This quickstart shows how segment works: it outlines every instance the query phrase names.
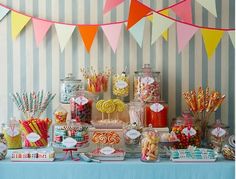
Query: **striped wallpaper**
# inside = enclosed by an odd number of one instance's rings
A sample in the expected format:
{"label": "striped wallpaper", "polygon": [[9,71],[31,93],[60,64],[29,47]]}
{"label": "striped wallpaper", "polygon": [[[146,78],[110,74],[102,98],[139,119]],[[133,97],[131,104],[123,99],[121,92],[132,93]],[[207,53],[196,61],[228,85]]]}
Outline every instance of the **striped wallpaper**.
{"label": "striped wallpaper", "polygon": [[[208,86],[224,93],[227,97],[221,108],[213,117],[222,119],[225,123],[230,125],[232,133],[234,130],[235,117],[234,108],[234,85],[235,62],[234,55],[234,49],[230,41],[229,36],[225,33],[212,59],[208,61],[201,35],[199,31],[184,50],[182,54],[178,54],[177,49],[176,30],[174,25],[169,30],[169,39],[167,42],[160,38],[154,45],[150,45],[151,27],[150,22],[146,21],[143,48],[140,48],[130,34],[124,28],[121,33],[121,36],[116,54],[113,53],[105,37],[100,29],[94,41],[90,54],[86,52],[81,38],[77,32],[73,32],[72,40],[70,40],[63,53],[60,52],[59,45],[54,26],[50,29],[42,44],[37,48],[34,40],[32,24],[31,21],[14,42],[11,36],[11,25],[10,14],[0,23],[0,47],[1,51],[0,64],[0,82],[1,86],[0,95],[0,118],[1,122],[5,121],[13,116],[20,116],[19,112],[13,104],[9,97],[9,92],[28,91],[42,89],[52,91],[59,94],[59,83],[59,79],[64,78],[66,74],[71,72],[80,78],[83,78],[79,68],[92,66],[99,71],[103,70],[107,67],[112,68],[114,73],[122,71],[127,64],[131,76],[135,70],[139,69],[146,63],[150,63],[154,69],[160,71],[162,76],[162,98],[169,103],[169,121],[174,117],[178,115],[184,110],[186,106],[181,94],[184,91],[199,87],[201,85],[204,87]],[[63,22],[80,23],[99,23],[108,22],[126,19],[128,15],[129,4],[129,0],[108,14],[102,15],[104,0],[36,0],[30,1],[0,0],[0,3],[34,16]],[[214,27],[234,27],[235,21],[235,0],[216,0],[217,6],[218,18],[216,19],[202,7],[193,0],[192,4],[193,14],[193,21],[195,24]],[[176,0],[144,0],[145,3],[153,8],[158,9],[165,7],[176,2]],[[46,113],[50,116],[59,103],[59,95],[56,98],[50,106]],[[104,94],[104,98],[111,98],[110,90]]]}

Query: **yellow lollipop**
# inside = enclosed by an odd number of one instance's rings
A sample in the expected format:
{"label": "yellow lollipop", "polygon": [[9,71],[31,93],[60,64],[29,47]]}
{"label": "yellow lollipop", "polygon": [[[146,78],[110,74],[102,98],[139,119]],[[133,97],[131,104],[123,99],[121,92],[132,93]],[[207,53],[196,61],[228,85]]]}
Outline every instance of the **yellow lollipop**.
{"label": "yellow lollipop", "polygon": [[102,110],[107,113],[109,114],[114,112],[116,108],[116,106],[113,102],[112,100],[109,100],[105,101],[102,105]]}
{"label": "yellow lollipop", "polygon": [[105,112],[102,107],[102,106],[105,101],[106,100],[99,100],[96,104],[96,106],[97,110],[101,112]]}
{"label": "yellow lollipop", "polygon": [[125,104],[119,99],[114,99],[113,101],[116,106],[116,108],[117,112],[123,112],[125,108]]}

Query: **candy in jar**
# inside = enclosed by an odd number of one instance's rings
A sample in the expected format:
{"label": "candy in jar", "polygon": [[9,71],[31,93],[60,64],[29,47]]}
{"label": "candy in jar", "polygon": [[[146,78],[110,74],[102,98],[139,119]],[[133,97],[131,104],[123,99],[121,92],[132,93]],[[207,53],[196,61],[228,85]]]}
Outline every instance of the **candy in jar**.
{"label": "candy in jar", "polygon": [[167,127],[168,123],[167,125],[168,108],[167,104],[166,104],[162,101],[160,101],[160,102],[148,104],[146,106],[146,125],[152,124],[152,126],[157,128],[160,127]]}
{"label": "candy in jar", "polygon": [[135,99],[138,99],[144,102],[154,102],[159,101],[161,96],[160,89],[160,72],[153,72],[150,66],[150,64],[145,64],[141,71],[139,71],[135,72],[134,79],[134,95]]}
{"label": "candy in jar", "polygon": [[129,92],[129,78],[125,72],[121,73],[123,74],[117,74],[113,76],[112,80],[112,84],[113,94],[117,96],[118,97],[123,97],[128,96]]}
{"label": "candy in jar", "polygon": [[3,133],[0,133],[0,160],[6,159],[5,158],[5,157],[7,154],[7,142],[5,138]]}
{"label": "candy in jar", "polygon": [[138,125],[139,126],[144,126],[145,122],[144,121],[144,104],[140,102],[136,101],[133,101],[128,104],[129,112],[130,124],[133,124],[134,123]]}
{"label": "candy in jar", "polygon": [[159,135],[150,125],[147,129],[146,128],[142,134],[141,147],[141,161],[146,162],[154,162],[158,160],[158,148],[159,138],[160,140]]}
{"label": "candy in jar", "polygon": [[60,105],[56,108],[56,109],[54,113],[54,117],[56,125],[57,124],[61,124],[66,123],[67,115],[68,114],[66,110]]}

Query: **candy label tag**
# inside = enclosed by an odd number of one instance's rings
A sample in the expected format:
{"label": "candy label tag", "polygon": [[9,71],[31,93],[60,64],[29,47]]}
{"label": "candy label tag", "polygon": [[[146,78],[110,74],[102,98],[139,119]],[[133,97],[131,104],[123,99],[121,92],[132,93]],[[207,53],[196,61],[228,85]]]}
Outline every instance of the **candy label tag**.
{"label": "candy label tag", "polygon": [[33,132],[31,133],[26,136],[27,140],[29,140],[31,142],[35,142],[39,140],[40,138],[41,137],[37,134]]}
{"label": "candy label tag", "polygon": [[115,149],[111,147],[105,147],[101,149],[100,150],[100,151],[102,154],[109,155],[115,152]]}
{"label": "candy label tag", "polygon": [[20,131],[19,133],[19,130],[16,128],[13,129],[10,128],[6,129],[7,136],[8,135],[12,137],[19,135]]}
{"label": "candy label tag", "polygon": [[1,143],[0,144],[0,151],[1,153],[8,148],[7,147],[5,144]]}
{"label": "candy label tag", "polygon": [[163,110],[164,108],[164,106],[158,103],[155,103],[151,105],[150,108],[153,112],[159,112]]}
{"label": "candy label tag", "polygon": [[183,129],[182,132],[183,133],[187,136],[190,135],[190,136],[194,136],[196,134],[196,130],[191,127],[189,130],[187,126],[186,128]]}
{"label": "candy label tag", "polygon": [[214,129],[213,129],[211,133],[213,133],[211,134],[217,137],[221,137],[225,135],[226,133],[227,132],[223,129],[219,127],[218,127]]}
{"label": "candy label tag", "polygon": [[118,80],[116,83],[116,87],[120,89],[126,88],[128,86],[127,82],[126,82],[122,80]]}
{"label": "candy label tag", "polygon": [[83,96],[80,96],[76,98],[75,101],[76,103],[80,105],[84,105],[88,103],[88,99]]}
{"label": "candy label tag", "polygon": [[151,77],[144,77],[141,79],[141,83],[148,85],[152,84],[154,81],[155,80]]}
{"label": "candy label tag", "polygon": [[74,139],[70,137],[66,138],[66,139],[62,141],[62,143],[66,148],[70,148],[75,147],[75,146],[77,143],[78,142]]}
{"label": "candy label tag", "polygon": [[131,139],[133,140],[139,137],[141,134],[139,131],[133,129],[129,130],[127,133],[126,131],[126,136],[127,136]]}

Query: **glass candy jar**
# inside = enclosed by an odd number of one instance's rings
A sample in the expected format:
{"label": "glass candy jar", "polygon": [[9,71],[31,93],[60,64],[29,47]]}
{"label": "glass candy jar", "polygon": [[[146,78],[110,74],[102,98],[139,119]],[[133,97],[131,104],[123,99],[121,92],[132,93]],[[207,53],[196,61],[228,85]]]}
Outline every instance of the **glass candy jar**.
{"label": "glass candy jar", "polygon": [[62,124],[66,123],[67,116],[68,112],[60,105],[59,105],[54,112],[54,117],[56,125],[57,124]]}
{"label": "glass candy jar", "polygon": [[220,120],[216,120],[216,121],[213,125],[209,126],[208,125],[207,136],[208,145],[212,148],[218,152],[220,152],[222,148],[222,146],[226,139],[228,138],[229,134],[229,127],[222,123],[221,122]]}
{"label": "glass candy jar", "polygon": [[154,162],[158,160],[158,145],[160,138],[158,133],[153,129],[151,125],[148,128],[144,129],[143,134],[142,132],[141,147],[141,161],[146,162]]}
{"label": "glass candy jar", "polygon": [[69,104],[70,102],[70,98],[76,94],[76,92],[83,89],[83,85],[81,80],[77,79],[70,73],[69,73],[67,77],[63,79],[60,80],[60,102],[65,104]]}
{"label": "glass candy jar", "polygon": [[113,94],[118,97],[125,97],[129,95],[129,76],[124,72],[123,72],[120,74],[113,75],[112,80],[112,86]]}
{"label": "glass candy jar", "polygon": [[0,160],[6,159],[5,158],[5,157],[7,154],[7,142],[5,138],[3,133],[0,133]]}
{"label": "glass candy jar", "polygon": [[144,102],[154,102],[159,101],[161,97],[160,84],[160,72],[156,72],[152,71],[150,64],[145,64],[141,71],[139,71],[135,72],[134,79],[134,97]]}
{"label": "glass candy jar", "polygon": [[130,124],[134,124],[134,123],[138,125],[139,126],[144,126],[145,123],[144,118],[144,104],[140,102],[136,101],[133,101],[128,104],[129,113],[130,123]]}
{"label": "glass candy jar", "polygon": [[71,118],[71,119],[75,119],[77,123],[88,123],[90,124],[92,116],[92,108],[93,102],[95,99],[95,95],[93,95],[93,94],[83,90],[79,91],[78,91],[76,95],[73,96],[70,100]]}

